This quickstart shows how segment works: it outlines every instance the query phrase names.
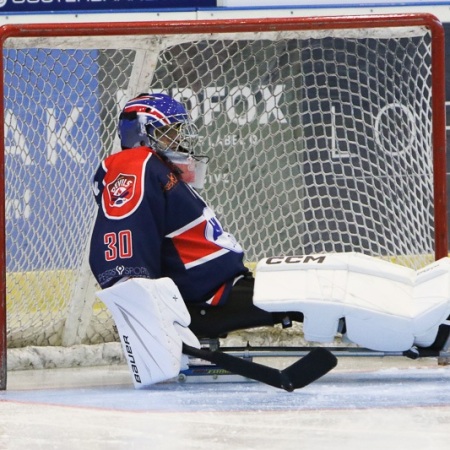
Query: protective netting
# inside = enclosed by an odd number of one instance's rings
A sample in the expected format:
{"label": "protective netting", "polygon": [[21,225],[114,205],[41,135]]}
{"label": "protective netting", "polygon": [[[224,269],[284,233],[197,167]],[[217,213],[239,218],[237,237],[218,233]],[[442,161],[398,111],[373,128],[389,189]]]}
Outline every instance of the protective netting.
{"label": "protective netting", "polygon": [[266,256],[352,251],[380,256],[418,269],[432,261],[435,247],[431,123],[431,38],[428,30],[420,28],[401,33],[391,30],[349,30],[314,32],[215,34],[172,37],[117,36],[110,39],[107,47],[96,43],[96,37],[66,37],[60,46],[57,38],[23,43],[19,37],[3,50],[5,89],[8,347],[108,342],[116,339],[111,318],[100,302],[95,302],[95,286],[85,261],[95,207],[90,182],[101,159],[117,149],[116,125],[120,108],[128,98],[145,91],[163,91],[186,103],[201,134],[197,153],[210,157],[206,187],[200,194],[209,202],[225,226],[243,244],[249,265]]}

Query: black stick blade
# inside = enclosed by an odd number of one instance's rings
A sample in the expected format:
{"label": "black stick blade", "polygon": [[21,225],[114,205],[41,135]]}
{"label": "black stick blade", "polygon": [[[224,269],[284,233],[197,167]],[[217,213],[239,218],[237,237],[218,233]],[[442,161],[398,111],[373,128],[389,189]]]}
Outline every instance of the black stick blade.
{"label": "black stick blade", "polygon": [[290,391],[304,387],[315,381],[323,376],[331,370],[337,365],[337,359],[329,350],[319,347],[314,349],[302,358],[282,371],[283,389]]}

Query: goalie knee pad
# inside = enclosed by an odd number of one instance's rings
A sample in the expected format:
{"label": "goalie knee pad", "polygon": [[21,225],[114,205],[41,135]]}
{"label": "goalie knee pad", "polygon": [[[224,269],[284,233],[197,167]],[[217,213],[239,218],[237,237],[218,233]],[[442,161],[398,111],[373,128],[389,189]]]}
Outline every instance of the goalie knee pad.
{"label": "goalie knee pad", "polygon": [[132,375],[135,388],[140,389],[147,387],[152,384],[176,377],[179,373],[182,363],[182,346],[183,342],[191,346],[201,348],[198,340],[188,327],[190,323],[190,316],[178,289],[170,278],[162,278],[157,280],[143,279],[131,279],[113,286],[97,293],[98,297],[105,303],[112,315],[118,330],[124,352]]}
{"label": "goalie knee pad", "polygon": [[439,326],[450,315],[450,258],[445,258],[418,271],[372,257],[354,253],[345,253],[292,257],[266,258],[259,263],[256,270],[254,305],[269,312],[294,311],[304,313],[303,329],[306,340],[320,342],[332,342],[337,334],[340,319],[345,319],[347,338],[360,346],[379,351],[405,351],[416,345],[424,347],[431,345],[436,337]]}

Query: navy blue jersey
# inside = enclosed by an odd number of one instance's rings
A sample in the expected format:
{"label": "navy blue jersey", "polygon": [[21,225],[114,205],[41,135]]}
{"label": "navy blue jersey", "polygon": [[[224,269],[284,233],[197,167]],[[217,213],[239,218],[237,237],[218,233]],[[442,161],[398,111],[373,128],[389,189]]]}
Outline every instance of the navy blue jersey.
{"label": "navy blue jersey", "polygon": [[248,272],[243,263],[243,250],[230,234],[225,232],[213,212],[196,192],[177,177],[169,165],[147,146],[122,151],[105,159],[95,175],[95,195],[99,208],[91,239],[90,256],[90,266],[100,286],[105,289],[124,277],[138,277],[151,278],[170,277],[176,284],[186,303],[203,302],[216,303],[225,299],[235,277]]}

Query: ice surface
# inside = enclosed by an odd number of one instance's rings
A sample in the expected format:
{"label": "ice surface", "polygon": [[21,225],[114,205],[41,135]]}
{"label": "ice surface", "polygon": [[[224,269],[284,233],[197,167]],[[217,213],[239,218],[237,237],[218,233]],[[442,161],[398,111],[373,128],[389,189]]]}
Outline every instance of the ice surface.
{"label": "ice surface", "polygon": [[412,361],[402,358],[353,358],[342,358],[337,369],[306,388],[290,393],[254,382],[242,383],[181,384],[176,382],[157,385],[145,391],[135,391],[125,366],[9,372],[8,391],[0,393],[0,448],[11,449],[49,448],[74,449],[253,449],[344,449],[349,450],[386,449],[450,449],[450,367],[439,367],[435,359]]}

